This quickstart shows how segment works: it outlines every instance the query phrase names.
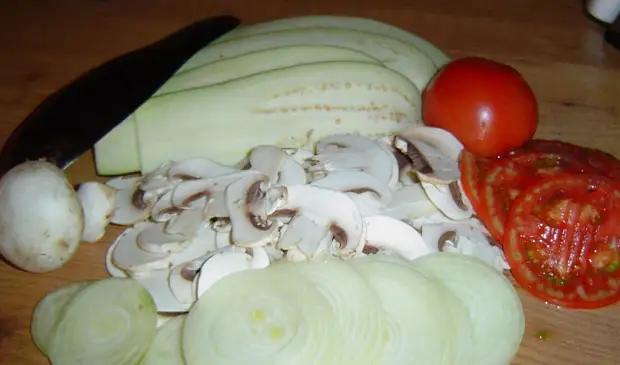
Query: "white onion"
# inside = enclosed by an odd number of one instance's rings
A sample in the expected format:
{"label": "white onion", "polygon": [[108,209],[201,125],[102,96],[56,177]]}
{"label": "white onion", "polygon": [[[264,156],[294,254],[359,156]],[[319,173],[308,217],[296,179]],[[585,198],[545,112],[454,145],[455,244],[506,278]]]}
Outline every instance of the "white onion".
{"label": "white onion", "polygon": [[519,348],[523,336],[525,323],[523,310],[521,302],[513,286],[507,278],[492,267],[476,257],[444,252],[427,255],[413,261],[414,266],[425,272],[435,276],[459,298],[467,306],[473,327],[474,339],[472,364],[481,365],[509,365]]}

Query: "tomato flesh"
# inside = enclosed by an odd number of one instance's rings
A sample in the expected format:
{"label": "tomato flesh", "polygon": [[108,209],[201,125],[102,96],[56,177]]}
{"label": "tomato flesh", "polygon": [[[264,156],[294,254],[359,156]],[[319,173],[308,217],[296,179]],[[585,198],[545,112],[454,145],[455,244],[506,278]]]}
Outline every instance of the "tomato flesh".
{"label": "tomato flesh", "polygon": [[480,188],[480,181],[484,179],[487,170],[493,160],[484,158],[477,157],[467,150],[463,150],[459,157],[459,169],[461,173],[461,184],[465,194],[471,203],[476,214],[484,223],[484,212]]}
{"label": "tomato flesh", "polygon": [[590,173],[595,171],[582,161],[567,154],[534,151],[532,152],[520,152],[504,158],[494,163],[487,173],[481,186],[481,197],[485,212],[488,217],[487,228],[496,240],[502,240],[504,233],[504,227],[508,213],[514,201],[525,188],[546,177],[564,173]]}
{"label": "tomato flesh", "polygon": [[523,191],[513,203],[509,213],[504,238],[505,255],[516,281],[532,295],[549,303],[568,308],[599,308],[620,301],[620,233],[608,228],[620,220],[620,189],[612,180],[598,175],[586,174],[558,174],[535,182]]}

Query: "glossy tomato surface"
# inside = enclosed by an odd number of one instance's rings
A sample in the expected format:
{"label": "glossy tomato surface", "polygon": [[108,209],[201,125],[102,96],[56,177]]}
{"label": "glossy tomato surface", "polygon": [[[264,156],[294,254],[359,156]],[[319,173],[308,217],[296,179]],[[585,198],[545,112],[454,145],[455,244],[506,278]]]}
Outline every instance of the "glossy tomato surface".
{"label": "glossy tomato surface", "polygon": [[495,162],[488,170],[480,184],[481,202],[485,213],[488,217],[485,223],[492,236],[501,241],[504,234],[504,227],[508,213],[515,199],[528,187],[547,177],[567,173],[578,174],[598,172],[581,159],[559,150],[552,152],[545,152],[533,149],[532,151],[523,150],[513,155],[505,157]]}
{"label": "glossy tomato surface", "polygon": [[471,204],[476,215],[487,227],[490,223],[488,215],[482,201],[482,194],[480,182],[484,180],[489,167],[495,159],[485,158],[476,156],[467,150],[463,150],[459,157],[460,181],[464,192]]}
{"label": "glossy tomato surface", "polygon": [[512,206],[507,222],[504,243],[504,252],[516,281],[532,295],[549,303],[569,308],[593,309],[606,306],[620,301],[620,233],[617,225],[620,220],[620,190],[616,181],[598,175],[578,174],[564,174],[545,178],[533,184],[521,193]]}
{"label": "glossy tomato surface", "polygon": [[422,114],[425,125],[442,128],[452,133],[471,152],[479,156],[492,157],[504,154],[521,146],[533,137],[538,124],[538,106],[534,93],[521,75],[513,67],[484,58],[468,57],[455,60],[443,67],[425,88],[422,97]]}

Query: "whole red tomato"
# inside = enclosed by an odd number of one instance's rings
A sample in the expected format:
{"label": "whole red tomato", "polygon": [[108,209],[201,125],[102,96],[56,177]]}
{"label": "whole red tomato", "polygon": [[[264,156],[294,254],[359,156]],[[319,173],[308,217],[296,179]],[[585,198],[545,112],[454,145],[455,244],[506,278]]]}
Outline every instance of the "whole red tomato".
{"label": "whole red tomato", "polygon": [[478,156],[491,157],[501,155],[519,147],[532,138],[536,130],[538,122],[538,107],[534,93],[521,75],[513,67],[487,59],[475,57],[467,57],[452,61],[441,69],[422,92],[422,116],[426,125],[444,129],[450,132],[470,151]]}

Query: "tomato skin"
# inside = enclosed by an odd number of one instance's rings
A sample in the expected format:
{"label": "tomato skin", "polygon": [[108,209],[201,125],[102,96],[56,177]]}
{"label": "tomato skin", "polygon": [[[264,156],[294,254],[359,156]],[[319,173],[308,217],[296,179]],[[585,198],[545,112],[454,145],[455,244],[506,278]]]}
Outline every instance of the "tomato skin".
{"label": "tomato skin", "polygon": [[504,252],[515,280],[532,295],[551,304],[574,309],[594,309],[620,302],[620,287],[617,283],[620,279],[620,244],[618,230],[602,233],[602,228],[616,223],[620,218],[620,188],[616,182],[600,175],[584,174],[559,174],[536,182],[520,194],[511,209],[504,238]]}
{"label": "tomato skin", "polygon": [[441,128],[450,132],[471,152],[479,156],[490,157],[501,155],[520,147],[534,136],[538,123],[538,105],[533,91],[519,73],[513,68],[507,65],[479,57],[467,57],[452,61],[441,69],[422,92],[422,117],[426,125]]}

